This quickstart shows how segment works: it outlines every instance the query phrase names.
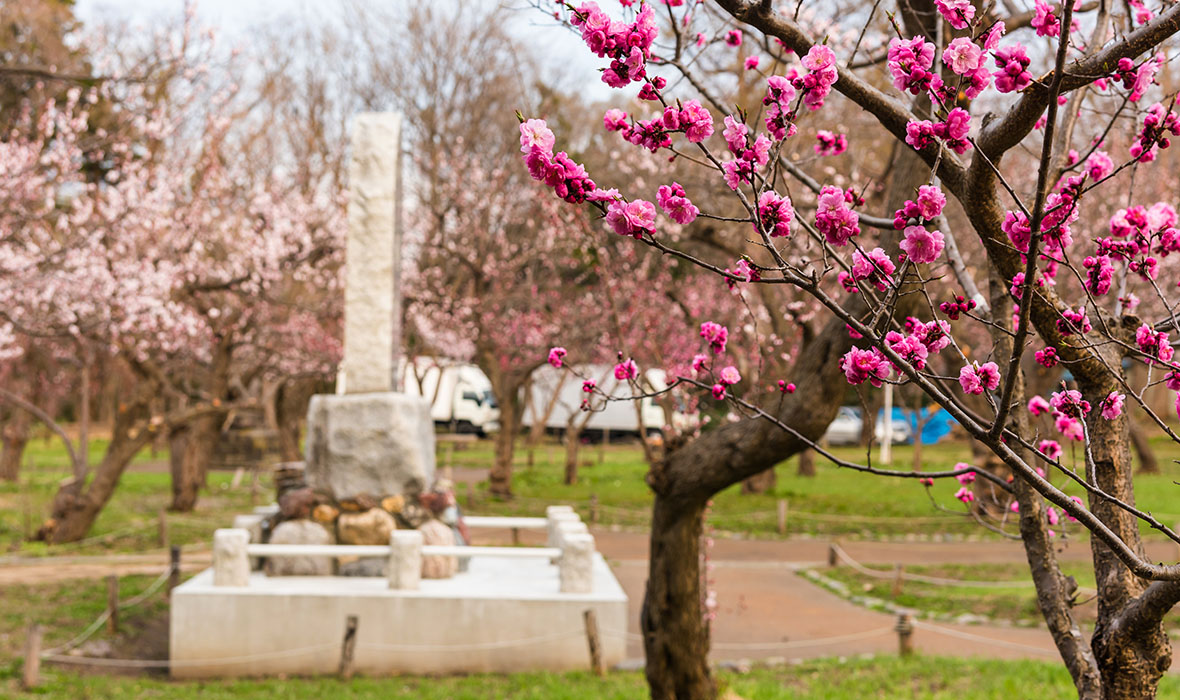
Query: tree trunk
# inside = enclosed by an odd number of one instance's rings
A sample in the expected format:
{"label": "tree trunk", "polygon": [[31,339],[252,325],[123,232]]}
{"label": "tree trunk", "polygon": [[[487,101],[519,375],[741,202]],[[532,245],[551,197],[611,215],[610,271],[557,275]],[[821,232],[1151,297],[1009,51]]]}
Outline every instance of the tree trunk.
{"label": "tree trunk", "polygon": [[1139,459],[1139,473],[1159,474],[1160,470],[1158,461],[1150,442],[1148,434],[1144,427],[1137,421],[1128,416],[1129,434],[1135,453]]}
{"label": "tree trunk", "polygon": [[219,420],[217,416],[207,416],[194,420],[190,425],[177,428],[172,433],[170,462],[172,479],[172,500],[169,510],[176,512],[190,512],[195,508],[200,490],[205,484],[207,470],[215,444],[219,437]]}
{"label": "tree trunk", "polygon": [[764,493],[774,488],[777,483],[777,475],[773,467],[743,480],[741,488],[741,494],[757,494]]}
{"label": "tree trunk", "polygon": [[705,594],[701,585],[700,545],[704,504],[681,504],[661,497],[657,492],[653,506],[649,571],[640,622],[646,657],[645,672],[652,700],[706,699],[715,697],[716,690],[708,664],[709,634],[703,603]]}
{"label": "tree trunk", "polygon": [[287,379],[279,387],[275,394],[274,410],[275,420],[281,454],[284,461],[301,461],[303,457],[300,442],[302,423],[306,417],[309,402],[316,389],[316,382],[308,379]]}
{"label": "tree trunk", "polygon": [[23,456],[23,452],[28,441],[31,422],[31,417],[24,411],[18,408],[14,410],[11,417],[0,430],[0,480],[12,482],[17,481]]}
{"label": "tree trunk", "polygon": [[507,386],[497,399],[501,408],[500,429],[496,436],[494,462],[489,472],[489,491],[492,495],[503,498],[511,498],[511,482],[515,443],[520,428],[521,412],[519,393],[519,385]]}
{"label": "tree trunk", "polygon": [[573,425],[571,420],[571,425],[566,427],[565,436],[565,462],[564,485],[576,485],[578,476],[578,459],[581,435],[581,429]]}
{"label": "tree trunk", "polygon": [[801,451],[798,458],[797,476],[806,477],[815,477],[817,474],[815,460],[815,449],[808,448]]}

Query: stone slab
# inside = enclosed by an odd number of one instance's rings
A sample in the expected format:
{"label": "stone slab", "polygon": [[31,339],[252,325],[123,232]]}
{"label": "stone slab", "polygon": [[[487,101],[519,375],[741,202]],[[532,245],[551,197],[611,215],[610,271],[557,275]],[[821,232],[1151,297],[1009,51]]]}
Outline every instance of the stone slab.
{"label": "stone slab", "polygon": [[308,409],[306,446],[306,478],[311,487],[330,492],[339,500],[366,494],[377,497],[420,492],[432,484],[435,472],[435,438],[429,403],[420,397],[390,392],[380,393],[313,396]]}
{"label": "stone slab", "polygon": [[609,668],[625,658],[627,597],[601,555],[593,555],[593,594],[560,594],[557,568],[542,560],[512,560],[473,556],[469,571],[447,579],[423,580],[418,591],[390,590],[384,578],[296,577],[269,578],[255,572],[245,588],[215,588],[208,569],[173,590],[170,637],[173,678],[245,676],[335,674],[347,615],[358,615],[359,623],[354,669],[364,675],[586,670],[589,662],[582,612],[593,608],[599,625],[604,662]]}

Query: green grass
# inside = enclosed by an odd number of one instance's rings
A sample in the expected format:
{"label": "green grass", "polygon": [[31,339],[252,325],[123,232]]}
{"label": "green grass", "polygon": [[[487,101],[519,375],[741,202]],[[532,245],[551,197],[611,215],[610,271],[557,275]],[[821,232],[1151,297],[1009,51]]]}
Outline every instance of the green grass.
{"label": "green grass", "polygon": [[[168,698],[175,700],[222,700],[260,697],[291,700],[347,697],[357,699],[473,700],[478,699],[546,700],[632,699],[646,697],[646,687],[640,672],[613,672],[601,679],[586,673],[531,673],[434,678],[417,677],[355,678],[349,683],[330,678],[173,682],[155,678],[82,675],[53,669],[45,670],[43,686],[34,693],[18,694],[15,665],[0,673],[0,692],[7,688],[13,697],[79,700],[118,698],[125,700]],[[816,660],[793,666],[759,669],[743,674],[724,672],[717,673],[721,688],[747,700],[992,700],[996,698],[1069,697],[1075,693],[1063,666],[1051,662],[971,660],[919,656],[906,659],[883,657],[848,661]],[[1180,679],[1166,675],[1161,684],[1159,698],[1180,698]]]}
{"label": "green grass", "polygon": [[[893,596],[893,580],[871,577],[844,566],[821,570],[817,572],[828,578],[844,583],[854,595],[862,594],[890,601],[898,605],[936,615],[976,615],[1023,624],[1041,624],[1043,620],[1038,608],[1027,565],[1019,563],[1003,564],[980,564],[976,563],[905,567],[905,572],[940,578],[981,581],[1014,582],[1012,587],[982,587],[949,586],[922,582],[904,581],[899,595]],[[1074,576],[1081,588],[1091,590],[1094,586],[1093,570],[1083,562],[1061,562],[1064,573]],[[1096,614],[1095,604],[1091,601],[1073,608],[1075,618],[1084,623],[1092,622]],[[1090,599],[1092,592],[1080,591],[1078,601]],[[878,567],[869,567],[888,573],[893,571]]]}

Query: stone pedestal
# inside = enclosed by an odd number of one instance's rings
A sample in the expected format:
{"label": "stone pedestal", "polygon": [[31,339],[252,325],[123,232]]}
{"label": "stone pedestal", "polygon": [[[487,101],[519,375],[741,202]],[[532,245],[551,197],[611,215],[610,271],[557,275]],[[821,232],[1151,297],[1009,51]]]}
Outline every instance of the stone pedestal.
{"label": "stone pedestal", "polygon": [[213,586],[248,586],[250,570],[247,548],[250,538],[249,532],[244,529],[218,529],[214,531],[213,546]]}
{"label": "stone pedestal", "polygon": [[379,497],[405,493],[416,494],[428,487],[433,481],[435,469],[435,439],[429,405],[424,398],[391,392],[313,396],[309,407],[306,446],[306,479],[313,488],[330,492],[338,501],[364,494]]}

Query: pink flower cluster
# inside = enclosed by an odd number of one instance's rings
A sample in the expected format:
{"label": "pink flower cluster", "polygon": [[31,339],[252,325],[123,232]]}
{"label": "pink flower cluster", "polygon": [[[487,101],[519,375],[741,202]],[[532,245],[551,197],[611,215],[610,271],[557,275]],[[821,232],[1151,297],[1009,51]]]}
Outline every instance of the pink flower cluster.
{"label": "pink flower cluster", "polygon": [[1082,418],[1090,412],[1091,408],[1090,403],[1084,400],[1079,390],[1067,389],[1060,392],[1054,392],[1051,397],[1050,404],[1058,413],[1074,418]]}
{"label": "pink flower cluster", "polygon": [[885,342],[889,344],[891,349],[915,369],[920,370],[924,369],[930,352],[923,340],[915,335],[904,336],[896,331],[890,331],[885,338]]}
{"label": "pink flower cluster", "polygon": [[1113,77],[1122,83],[1123,87],[1129,91],[1128,100],[1132,102],[1138,102],[1146,91],[1155,81],[1155,76],[1164,61],[1163,54],[1147,59],[1137,67],[1132,59],[1125,57],[1120,59]]}
{"label": "pink flower cluster", "polygon": [[846,246],[850,239],[860,233],[859,216],[848,206],[854,199],[854,194],[826,184],[821,189],[817,202],[816,219],[816,228],[824,234],[829,243],[836,246]]}
{"label": "pink flower cluster", "polygon": [[960,295],[955,297],[953,301],[949,302],[941,302],[938,308],[952,320],[958,320],[961,314],[966,313],[976,307],[977,303],[974,299],[968,300],[964,297]]}
{"label": "pink flower cluster", "polygon": [[620,381],[635,379],[638,375],[638,367],[632,358],[618,363],[614,368],[613,373],[615,378]]}
{"label": "pink flower cluster", "polygon": [[1037,363],[1047,368],[1055,367],[1059,361],[1055,348],[1050,346],[1035,352],[1035,359]]}
{"label": "pink flower cluster", "polygon": [[824,101],[838,77],[834,52],[828,46],[818,44],[811,47],[807,55],[801,58],[801,63],[808,73],[800,77],[796,77],[792,82],[795,89],[803,93],[803,103],[812,110],[816,110],[823,106]]}
{"label": "pink flower cluster", "polygon": [[1037,36],[1059,36],[1061,31],[1061,25],[1060,20],[1053,11],[1053,7],[1043,0],[1035,0],[1034,5],[1034,15],[1029,24],[1036,30]]}
{"label": "pink flower cluster", "polygon": [[[986,61],[983,49],[966,37],[959,37],[951,41],[942,56],[943,63],[954,73],[961,76],[966,81],[963,90],[966,97],[971,100],[977,97],[991,84],[992,76],[986,67]],[[974,11],[973,5],[967,5]]]}
{"label": "pink flower cluster", "polygon": [[850,384],[857,385],[861,384],[867,380],[874,386],[879,388],[889,378],[893,369],[892,365],[877,348],[862,349],[853,348],[841,358],[841,368],[844,372],[847,380]]}
{"label": "pink flower cluster", "polygon": [[869,252],[866,256],[858,250],[854,252],[852,256],[851,279],[855,281],[865,280],[874,285],[877,290],[881,292],[887,291],[892,283],[892,276],[896,270],[896,266],[882,248],[878,247]]}
{"label": "pink flower cluster", "polygon": [[1170,140],[1165,134],[1169,133],[1173,135],[1180,134],[1180,118],[1174,112],[1168,111],[1161,103],[1157,103],[1148,108],[1148,113],[1144,120],[1143,126],[1135,142],[1130,149],[1130,156],[1141,162],[1149,162],[1155,159],[1157,149],[1167,149],[1170,145]]}
{"label": "pink flower cluster", "polygon": [[723,400],[727,395],[727,388],[741,381],[741,375],[735,366],[725,366],[718,374],[718,382],[711,387],[713,396],[716,400]]}
{"label": "pink flower cluster", "polygon": [[1105,255],[1087,256],[1083,261],[1083,265],[1087,270],[1085,286],[1091,293],[1098,295],[1105,295],[1112,288],[1114,269],[1110,257]]}
{"label": "pink flower cluster", "polygon": [[768,131],[775,140],[782,140],[794,135],[797,129],[794,123],[795,115],[791,102],[796,98],[796,91],[793,85],[784,76],[771,76],[768,80],[768,90],[762,101],[766,109],[765,123]]}
{"label": "pink flower cluster", "polygon": [[533,179],[542,182],[553,188],[558,197],[569,203],[583,203],[596,188],[595,183],[590,179],[583,166],[572,161],[564,151],[554,154],[555,137],[544,120],[530,119],[520,125],[520,142],[524,160]]}
{"label": "pink flower cluster", "polygon": [[1007,48],[995,50],[993,56],[999,70],[994,73],[996,87],[999,92],[1004,93],[1024,90],[1032,81],[1033,76],[1027,69],[1031,61],[1027,54],[1025,47],[1018,42]]}
{"label": "pink flower cluster", "polygon": [[674,181],[671,185],[661,185],[657,192],[657,202],[662,210],[674,221],[683,225],[691,223],[699,215],[699,209],[688,199],[682,186]]}
{"label": "pink flower cluster", "polygon": [[1079,306],[1076,310],[1071,308],[1066,308],[1062,313],[1062,318],[1056,320],[1056,325],[1059,332],[1064,336],[1071,335],[1075,333],[1084,334],[1088,333],[1093,329],[1089,320],[1084,306]]}
{"label": "pink flower cluster", "polygon": [[689,142],[696,143],[702,142],[714,133],[714,123],[712,115],[708,110],[696,100],[688,100],[683,103],[679,109],[674,106],[665,107],[662,123],[665,130],[671,132],[682,131]]}
{"label": "pink flower cluster", "polygon": [[567,354],[567,350],[563,347],[552,347],[549,352],[547,360],[549,364],[555,368],[561,368],[563,365],[563,359]]}
{"label": "pink flower cluster", "polygon": [[907,200],[902,209],[895,211],[894,218],[894,228],[904,230],[905,237],[900,246],[911,261],[920,264],[934,262],[945,247],[945,236],[938,230],[928,231],[925,226],[940,215],[946,202],[945,196],[938,187],[930,185],[920,186],[917,200]]}
{"label": "pink flower cluster", "polygon": [[754,169],[769,163],[770,140],[765,135],[760,135],[750,144],[749,139],[749,128],[731,115],[724,118],[726,127],[723,134],[729,149],[736,157],[722,164],[726,182],[731,189],[737,190],[742,182],[752,183]]}
{"label": "pink flower cluster", "polygon": [[847,148],[847,139],[845,135],[841,133],[837,134],[826,130],[818,130],[816,136],[817,142],[814,148],[815,152],[821,156],[834,156],[842,154]]}
{"label": "pink flower cluster", "polygon": [[606,222],[619,235],[630,236],[641,240],[644,234],[655,235],[655,226],[656,210],[653,204],[645,200],[638,199],[628,202],[617,200],[611,201],[608,206],[606,216]]}
{"label": "pink flower cluster", "polygon": [[714,354],[721,354],[725,352],[728,336],[728,329],[724,326],[714,322],[703,322],[700,327],[700,337],[704,338],[709,344]]}
{"label": "pink flower cluster", "polygon": [[1136,330],[1136,342],[1141,352],[1148,357],[1148,364],[1162,363],[1166,364],[1170,362],[1174,355],[1174,350],[1169,342],[1168,334],[1162,331],[1154,331],[1148,324],[1143,324]]}
{"label": "pink flower cluster", "polygon": [[935,0],[936,7],[950,25],[956,29],[965,29],[974,18],[976,9],[970,0]]}
{"label": "pink flower cluster", "polygon": [[1051,411],[1051,407],[1048,402],[1041,395],[1034,395],[1028,402],[1027,407],[1030,413],[1034,416],[1038,416],[1044,413],[1048,413]]}
{"label": "pink flower cluster", "polygon": [[897,89],[917,95],[929,89],[936,76],[931,70],[935,49],[934,43],[927,42],[920,35],[907,40],[893,38],[890,43],[887,55],[887,67],[893,79],[893,84]]}
{"label": "pink flower cluster", "polygon": [[955,498],[966,504],[968,504],[975,501],[975,495],[971,490],[964,486],[959,489],[955,494]]}
{"label": "pink flower cluster", "polygon": [[973,362],[961,368],[959,375],[959,382],[964,392],[969,394],[980,395],[986,391],[993,391],[998,387],[1000,379],[998,367],[995,362],[988,362],[981,365],[977,362]]}
{"label": "pink flower cluster", "polygon": [[906,129],[906,143],[910,145],[916,150],[922,150],[936,138],[944,141],[946,146],[960,155],[970,148],[970,143],[967,139],[971,127],[969,114],[966,110],[956,107],[950,111],[942,122],[934,123],[928,120],[919,120],[908,122]]}
{"label": "pink flower cluster", "polygon": [[636,17],[635,22],[628,24],[613,20],[594,2],[586,2],[575,9],[570,19],[571,25],[581,28],[582,39],[596,56],[612,59],[610,65],[603,73],[602,80],[611,87],[620,88],[646,77],[646,63],[650,55],[650,48],[658,33],[652,6],[645,4]]}
{"label": "pink flower cluster", "polygon": [[759,223],[754,227],[757,232],[759,225],[770,237],[785,237],[790,235],[790,224],[794,216],[793,205],[788,197],[779,195],[773,191],[768,190],[759,197],[758,206]]}
{"label": "pink flower cluster", "polygon": [[1119,417],[1122,413],[1125,399],[1125,395],[1113,390],[1102,401],[1100,405],[1102,417],[1107,420],[1113,420]]}

